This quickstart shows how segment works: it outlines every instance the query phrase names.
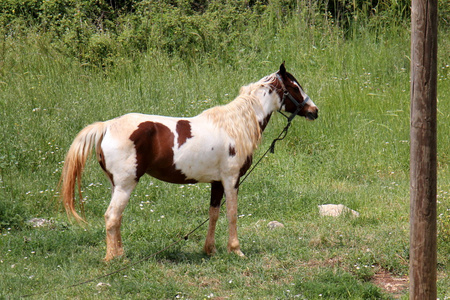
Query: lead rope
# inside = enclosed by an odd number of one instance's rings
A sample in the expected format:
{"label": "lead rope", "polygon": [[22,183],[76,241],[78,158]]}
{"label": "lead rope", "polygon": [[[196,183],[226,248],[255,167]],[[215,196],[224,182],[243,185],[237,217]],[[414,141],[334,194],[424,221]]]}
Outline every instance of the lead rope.
{"label": "lead rope", "polygon": [[239,184],[240,185],[244,182],[247,177],[249,176],[262,160],[264,158],[265,158],[268,152],[274,154],[275,150],[275,146],[276,142],[283,140],[287,135],[287,133],[291,124],[291,120],[289,120],[287,124],[278,136],[278,137],[273,140],[270,146],[265,152],[246,174],[241,180]]}
{"label": "lead rope", "polygon": [[[209,221],[209,217],[202,222],[188,233],[181,238],[173,242],[164,248],[135,262],[116,270],[106,274],[95,277],[85,281],[79,282],[74,284],[49,291],[41,293],[29,294],[20,296],[20,298],[26,298],[34,296],[43,295],[79,286],[90,283],[109,276],[119,273],[145,261],[163,252],[179,243],[184,240],[188,240],[189,236],[195,232],[205,224]],[[276,142],[283,140],[286,136],[290,126],[293,118],[291,118],[294,114],[289,117],[280,112],[284,116],[289,120],[287,124],[278,136],[278,137],[273,140],[269,148],[265,152],[240,181],[239,186],[241,185],[254,170],[262,160],[269,152],[274,153],[275,147]],[[226,200],[222,200],[221,207],[225,204]]]}

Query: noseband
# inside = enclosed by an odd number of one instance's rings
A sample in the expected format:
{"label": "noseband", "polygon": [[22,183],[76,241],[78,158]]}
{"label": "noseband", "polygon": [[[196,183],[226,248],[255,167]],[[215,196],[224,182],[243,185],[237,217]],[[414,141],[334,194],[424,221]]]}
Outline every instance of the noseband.
{"label": "noseband", "polygon": [[[283,91],[283,96],[280,107],[278,111],[279,112],[288,119],[289,124],[294,118],[302,109],[306,104],[308,100],[310,100],[309,96],[305,97],[305,99],[300,103],[292,96],[286,88],[282,80],[281,75],[277,74],[278,79],[281,84]],[[281,109],[285,103],[287,97],[296,107],[296,109],[289,117],[282,112]]]}

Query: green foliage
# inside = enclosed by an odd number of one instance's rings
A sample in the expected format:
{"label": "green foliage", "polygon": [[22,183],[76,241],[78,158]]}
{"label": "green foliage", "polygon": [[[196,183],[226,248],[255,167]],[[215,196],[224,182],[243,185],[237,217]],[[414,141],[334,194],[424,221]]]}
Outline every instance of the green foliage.
{"label": "green foliage", "polygon": [[[229,1],[208,1],[176,0],[172,1],[138,0],[109,1],[101,0],[92,1],[54,0],[5,0],[0,3],[0,22],[1,34],[6,38],[35,35],[40,40],[44,35],[52,47],[70,57],[75,57],[85,65],[104,67],[113,65],[117,58],[131,58],[138,52],[160,50],[170,55],[176,55],[192,61],[207,57],[212,61],[220,61],[226,64],[236,63],[233,51],[258,52],[261,39],[268,43],[275,38],[277,32],[293,12],[298,12],[301,17],[315,26],[322,26],[324,22],[318,22],[321,18],[325,22],[331,18],[343,27],[346,36],[357,35],[361,26],[370,27],[380,30],[385,27],[386,23],[395,24],[408,23],[409,13],[409,0],[357,1],[341,0],[321,2],[291,1],[245,1],[241,0]],[[441,21],[448,24],[448,8],[445,8],[444,0],[439,0],[442,7]]]}
{"label": "green foliage", "polygon": [[227,52],[240,43],[248,40],[254,32],[242,32],[241,28],[252,27],[264,11],[264,5],[257,2],[250,7],[245,1],[226,2],[212,1],[202,6],[201,12],[195,11],[197,2],[183,1],[125,1],[121,3],[114,2],[111,6],[107,1],[29,0],[24,7],[20,1],[8,0],[0,4],[2,15],[0,22],[5,36],[26,35],[32,32],[48,36],[52,44],[67,55],[76,57],[82,62],[97,66],[106,66],[113,62],[116,56],[127,57],[138,51],[142,52],[151,49],[160,49],[169,54],[175,54],[195,59],[197,53],[210,54],[216,51],[221,59],[228,60]]}
{"label": "green foliage", "polygon": [[399,20],[407,20],[410,16],[410,12],[411,0],[361,0],[357,1],[349,0],[333,0],[326,2],[326,8],[345,30],[350,30],[354,25],[359,26],[363,24],[367,25],[372,23],[389,22],[395,23]]}

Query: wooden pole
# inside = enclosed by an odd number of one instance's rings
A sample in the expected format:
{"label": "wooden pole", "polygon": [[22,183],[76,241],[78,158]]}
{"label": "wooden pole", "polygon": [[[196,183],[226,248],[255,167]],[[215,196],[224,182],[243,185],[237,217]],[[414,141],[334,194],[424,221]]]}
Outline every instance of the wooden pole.
{"label": "wooden pole", "polygon": [[437,0],[412,0],[411,27],[411,117],[410,136],[411,140],[410,161],[410,299],[437,299],[436,281],[437,277],[436,267],[437,263],[436,199],[437,183],[437,122],[436,118],[437,104]]}

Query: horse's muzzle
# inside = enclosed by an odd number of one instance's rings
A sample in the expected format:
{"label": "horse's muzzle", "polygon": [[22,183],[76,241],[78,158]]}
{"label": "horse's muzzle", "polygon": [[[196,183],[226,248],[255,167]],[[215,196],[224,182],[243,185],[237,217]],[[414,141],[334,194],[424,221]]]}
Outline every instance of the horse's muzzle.
{"label": "horse's muzzle", "polygon": [[306,117],[307,120],[311,120],[312,121],[318,118],[318,111],[317,109],[313,112],[307,112],[305,117]]}

